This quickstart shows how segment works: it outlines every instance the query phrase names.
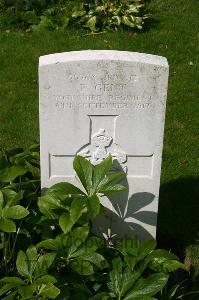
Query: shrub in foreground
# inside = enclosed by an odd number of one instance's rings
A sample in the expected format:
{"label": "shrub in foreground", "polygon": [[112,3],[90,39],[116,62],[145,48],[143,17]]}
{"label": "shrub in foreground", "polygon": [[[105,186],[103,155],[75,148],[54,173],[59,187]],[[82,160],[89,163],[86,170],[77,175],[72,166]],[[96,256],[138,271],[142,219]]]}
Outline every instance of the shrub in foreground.
{"label": "shrub in foreground", "polygon": [[92,234],[91,225],[93,221],[103,210],[100,200],[100,196],[109,196],[115,193],[121,192],[126,189],[120,182],[125,175],[121,172],[113,172],[113,163],[111,155],[97,166],[93,166],[89,161],[80,156],[75,157],[73,164],[76,173],[82,185],[81,189],[67,182],[53,185],[41,196],[38,184],[38,153],[34,146],[27,151],[20,153],[4,153],[1,162],[0,179],[1,183],[0,196],[1,275],[0,284],[0,296],[4,299],[87,299],[94,300],[98,299],[105,300],[111,299],[126,300],[145,300],[160,299],[159,293],[166,285],[169,277],[169,273],[183,266],[175,255],[165,250],[157,249],[155,240],[140,241],[135,237],[130,237],[118,242],[104,240]]}

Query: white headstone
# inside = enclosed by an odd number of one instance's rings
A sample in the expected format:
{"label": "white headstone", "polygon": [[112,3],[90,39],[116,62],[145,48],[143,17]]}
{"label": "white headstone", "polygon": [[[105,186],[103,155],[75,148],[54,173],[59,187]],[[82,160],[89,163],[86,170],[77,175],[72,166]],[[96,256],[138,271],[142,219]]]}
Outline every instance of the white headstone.
{"label": "white headstone", "polygon": [[107,212],[98,223],[98,229],[108,236],[116,234],[120,236],[137,234],[140,238],[155,237],[156,233],[156,225],[163,139],[167,88],[168,80],[168,61],[163,57],[139,53],[120,51],[81,51],[55,54],[40,57],[39,76],[40,100],[40,126],[41,148],[41,178],[42,188],[48,187],[58,182],[68,181],[72,183],[77,183],[72,166],[73,157],[77,154],[87,157],[94,165],[103,160],[110,152],[119,162],[121,167],[127,174],[128,193],[123,193],[110,199],[104,199],[103,203],[107,208]]}

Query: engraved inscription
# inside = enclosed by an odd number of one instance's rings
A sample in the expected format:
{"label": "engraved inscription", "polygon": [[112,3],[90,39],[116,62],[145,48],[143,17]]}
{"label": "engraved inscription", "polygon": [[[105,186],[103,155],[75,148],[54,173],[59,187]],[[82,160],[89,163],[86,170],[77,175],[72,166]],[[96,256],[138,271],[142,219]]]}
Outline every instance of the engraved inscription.
{"label": "engraved inscription", "polygon": [[[102,95],[100,94],[88,94],[90,95],[82,94],[75,94],[73,95],[54,95],[56,101],[103,101]],[[107,101],[113,101],[113,100],[125,102],[130,101],[149,101],[149,103],[152,99],[152,96],[150,95],[131,95],[133,94],[125,95],[119,95],[115,94],[117,95],[108,95]]]}
{"label": "engraved inscription", "polygon": [[[82,73],[78,74],[66,74],[67,83],[68,89],[68,94],[53,95],[55,106],[58,111],[61,111],[75,109],[98,109],[96,110],[105,109],[117,109],[126,110],[130,109],[139,111],[153,109],[154,102],[153,92],[143,87],[143,90],[138,92],[136,86],[136,82],[139,81],[139,77],[134,74],[125,75],[117,74],[111,74],[107,73],[100,79],[100,75],[94,74],[85,74]],[[75,82],[75,89],[73,92],[73,86]],[[147,78],[148,81],[151,77]]]}
{"label": "engraved inscription", "polygon": [[99,84],[95,85],[95,90],[98,92],[111,92],[115,91],[117,92],[124,91],[126,86],[126,84]]}
{"label": "engraved inscription", "polygon": [[[68,74],[68,72],[67,71],[66,78],[70,82],[79,80],[82,81],[91,81],[99,79],[97,80],[111,81],[120,80],[121,78],[122,77],[117,74],[107,74],[102,78],[97,78],[97,75],[95,74]],[[129,81],[134,81],[137,76],[138,75],[132,74],[128,76],[126,76],[126,80]]]}
{"label": "engraved inscription", "polygon": [[55,105],[58,111],[77,108],[88,109],[127,109],[144,110],[149,109],[153,107],[152,96],[148,96],[144,95],[143,96],[137,95],[110,95],[104,100],[101,94],[91,94],[89,95],[54,95],[55,101]]}
{"label": "engraved inscription", "polygon": [[60,111],[64,110],[77,108],[88,109],[127,109],[132,108],[136,110],[143,110],[148,109],[153,106],[152,105],[151,103],[144,103],[140,102],[134,103],[117,103],[119,102],[103,103],[105,102],[100,103],[92,102],[93,103],[85,102],[57,102],[56,105],[57,110]]}

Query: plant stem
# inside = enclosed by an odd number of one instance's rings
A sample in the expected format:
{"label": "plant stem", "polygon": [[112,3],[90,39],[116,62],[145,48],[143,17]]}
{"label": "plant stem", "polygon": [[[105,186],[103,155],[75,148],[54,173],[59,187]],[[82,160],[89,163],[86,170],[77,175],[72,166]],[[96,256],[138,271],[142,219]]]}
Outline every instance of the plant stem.
{"label": "plant stem", "polygon": [[[13,245],[10,257],[11,260],[13,258],[14,260],[14,253],[15,247],[19,233],[23,222],[23,218],[20,222],[19,226],[17,230],[15,239]],[[26,208],[27,209],[28,209],[32,201],[31,199]]]}

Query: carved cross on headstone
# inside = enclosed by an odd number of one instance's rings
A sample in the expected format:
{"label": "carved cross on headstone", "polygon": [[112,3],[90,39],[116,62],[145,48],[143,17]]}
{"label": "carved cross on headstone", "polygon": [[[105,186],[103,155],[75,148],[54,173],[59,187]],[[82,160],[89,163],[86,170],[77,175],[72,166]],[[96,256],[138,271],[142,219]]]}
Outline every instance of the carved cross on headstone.
{"label": "carved cross on headstone", "polygon": [[[72,167],[72,162],[71,160],[76,154],[84,157],[91,161],[93,165],[99,164],[101,162],[111,154],[113,159],[117,160],[124,172],[127,172],[127,168],[126,164],[127,160],[127,156],[124,150],[115,142],[116,124],[117,116],[113,115],[114,116],[88,116],[90,125],[89,130],[89,143],[81,147],[77,152],[72,155],[62,154],[50,154],[49,175],[51,179],[56,179],[59,175],[69,179],[74,177],[74,171],[68,166],[70,162]],[[105,128],[98,128],[99,124],[108,126]],[[64,165],[68,167],[68,171],[66,168],[63,172],[63,167]],[[57,169],[59,165],[60,170]],[[111,134],[108,133],[111,132]]]}

